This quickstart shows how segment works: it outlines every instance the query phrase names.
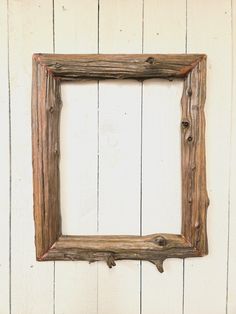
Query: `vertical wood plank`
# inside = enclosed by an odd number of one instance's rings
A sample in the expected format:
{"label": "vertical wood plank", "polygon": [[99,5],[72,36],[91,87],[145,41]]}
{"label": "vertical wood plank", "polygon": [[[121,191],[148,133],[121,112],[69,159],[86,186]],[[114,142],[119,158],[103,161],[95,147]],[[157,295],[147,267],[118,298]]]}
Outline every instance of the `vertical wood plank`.
{"label": "vertical wood plank", "polygon": [[[216,314],[225,313],[226,307],[226,286],[227,264],[228,212],[229,170],[230,132],[231,98],[231,8],[229,0],[218,2],[216,7],[214,1],[197,1],[188,0],[188,52],[205,52],[208,56],[207,90],[206,103],[206,122],[207,172],[207,179],[210,202],[211,203],[208,212],[208,225],[209,255],[203,258],[186,260],[185,265],[185,314],[195,314],[199,313],[206,314]],[[224,66],[222,66],[221,60],[224,59]]]}
{"label": "vertical wood plank", "polygon": [[117,82],[111,81],[109,82],[100,82],[99,91],[100,116],[99,123],[99,155],[100,159],[99,166],[100,171],[99,180],[99,234],[139,234],[139,178],[140,156],[140,118],[141,113],[140,108],[140,83],[133,81]]}
{"label": "vertical wood plank", "polygon": [[[139,219],[140,213],[140,153],[141,111],[141,84],[135,81],[111,82],[100,82],[99,87],[99,234],[140,234],[140,223]],[[100,16],[99,39],[100,53],[142,53],[142,1],[118,1],[100,0]],[[98,280],[98,313],[102,314],[107,313],[122,314],[140,313],[140,278],[139,261],[119,261],[117,267],[110,269],[103,263],[99,264]]]}
{"label": "vertical wood plank", "polygon": [[144,83],[144,90],[143,97],[144,101],[143,118],[143,234],[149,234],[158,232],[169,233],[181,233],[181,181],[180,132],[181,110],[180,101],[182,93],[183,85],[182,81],[174,82],[168,82],[161,80],[151,80]]}
{"label": "vertical wood plank", "polygon": [[[60,164],[61,178],[61,195],[62,225],[64,234],[96,234],[97,230],[97,104],[98,100],[97,87],[97,82],[65,83],[62,87],[62,94],[63,106],[61,116],[61,160]],[[98,10],[98,2],[94,0],[84,1],[66,1],[60,0],[55,2],[55,53],[97,53],[98,42],[97,38]],[[55,314],[97,313],[97,265],[84,262],[56,262],[55,281]]]}
{"label": "vertical wood plank", "polygon": [[51,2],[46,2],[42,0],[33,1],[19,1],[9,0],[9,13],[10,75],[11,96],[12,154],[12,232],[11,236],[12,242],[12,314],[52,313],[53,309],[53,263],[37,263],[35,257],[33,213],[32,192],[31,143],[31,82],[32,54],[35,52],[52,51],[52,7]]}
{"label": "vertical wood plank", "polygon": [[[180,232],[181,211],[180,142],[180,101],[182,90],[182,82],[165,82],[158,80],[144,81],[143,88],[143,139],[142,186],[142,230],[143,234],[155,232]],[[185,53],[185,37],[186,33],[185,18],[186,8],[183,0],[177,2],[157,0],[145,0],[144,5],[144,53]],[[182,313],[183,275],[183,261],[175,259],[165,261],[164,266],[165,272],[161,275],[152,264],[144,262],[142,268],[142,314],[149,314],[153,313],[178,314]]]}
{"label": "vertical wood plank", "polygon": [[9,147],[10,143],[9,130],[9,111],[8,78],[8,36],[7,1],[0,1],[0,36],[1,40],[0,51],[0,66],[1,70],[0,75],[0,84],[1,88],[0,99],[1,108],[0,121],[0,143],[1,151],[0,174],[1,172],[0,181],[0,188],[1,192],[0,197],[0,248],[1,246],[0,255],[0,293],[1,297],[0,308],[0,313],[9,313],[9,290],[10,286],[9,277],[10,273],[9,264],[9,224],[10,204],[9,200],[10,196],[10,156]]}
{"label": "vertical wood plank", "polygon": [[55,17],[54,21],[55,25],[55,53],[97,53],[98,40],[97,36],[98,36],[97,26],[98,22],[98,1],[96,0],[77,1],[71,0],[56,0],[55,3]]}
{"label": "vertical wood plank", "polygon": [[61,153],[60,165],[61,187],[61,204],[62,226],[62,233],[67,235],[92,234],[96,234],[97,224],[97,131],[97,82],[87,82],[85,83],[68,83],[62,84],[62,95],[63,105],[61,115],[60,149]]}
{"label": "vertical wood plank", "polygon": [[234,314],[236,311],[236,289],[235,285],[236,277],[236,245],[235,247],[236,239],[236,196],[235,192],[236,182],[236,162],[235,164],[236,156],[236,127],[235,123],[236,119],[236,1],[233,0],[231,10],[232,8],[231,17],[231,27],[232,35],[231,39],[232,49],[232,99],[231,134],[231,158],[229,167],[230,173],[230,178],[229,209],[229,241],[228,246],[229,252],[228,259],[229,257],[228,266],[228,275],[227,296],[226,314]]}

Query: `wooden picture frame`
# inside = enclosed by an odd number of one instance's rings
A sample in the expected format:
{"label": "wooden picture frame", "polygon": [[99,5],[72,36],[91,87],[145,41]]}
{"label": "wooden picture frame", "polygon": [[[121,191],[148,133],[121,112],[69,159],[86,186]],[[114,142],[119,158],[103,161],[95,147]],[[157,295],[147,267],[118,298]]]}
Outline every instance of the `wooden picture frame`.
{"label": "wooden picture frame", "polygon": [[[206,90],[206,56],[202,54],[187,54],[167,55],[161,54],[143,55],[69,55],[47,54],[33,54],[32,112],[33,175],[34,195],[34,210],[36,255],[38,261],[59,260],[82,260],[92,262],[105,260],[110,268],[115,265],[115,261],[124,259],[149,261],[155,264],[161,273],[163,269],[163,261],[167,258],[181,258],[203,256],[208,253],[206,222],[206,214],[209,203],[206,186],[205,143],[205,126],[204,109]],[[105,236],[99,235],[83,236],[63,235],[61,229],[59,164],[60,154],[59,135],[60,113],[62,103],[60,91],[60,82],[67,81],[118,79],[134,79],[142,81],[149,78],[174,79],[184,79],[182,99],[181,138],[182,189],[182,229],[181,234],[155,234],[143,236]]]}

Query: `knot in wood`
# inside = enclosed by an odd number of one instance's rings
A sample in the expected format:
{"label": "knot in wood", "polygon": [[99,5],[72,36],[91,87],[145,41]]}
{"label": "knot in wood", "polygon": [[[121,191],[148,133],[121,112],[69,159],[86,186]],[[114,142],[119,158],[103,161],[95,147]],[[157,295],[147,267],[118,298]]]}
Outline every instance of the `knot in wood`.
{"label": "knot in wood", "polygon": [[50,106],[49,111],[51,113],[55,112],[54,111],[54,107],[52,106]]}
{"label": "knot in wood", "polygon": [[150,63],[148,64],[153,64],[155,61],[156,60],[152,57],[150,57],[146,59],[146,62]]}
{"label": "knot in wood", "polygon": [[164,237],[160,236],[159,236],[154,239],[155,243],[157,243],[159,246],[164,247],[166,244],[166,239]]}
{"label": "knot in wood", "polygon": [[60,68],[61,66],[61,64],[60,63],[56,63],[55,66],[56,68]]}
{"label": "knot in wood", "polygon": [[183,120],[182,123],[181,123],[183,128],[188,128],[190,124],[189,121],[185,120]]}
{"label": "knot in wood", "polygon": [[59,152],[57,148],[54,150],[54,152],[55,156],[59,156]]}
{"label": "knot in wood", "polygon": [[190,136],[187,138],[188,142],[192,142],[193,139],[192,136]]}
{"label": "knot in wood", "polygon": [[188,96],[191,97],[192,95],[192,89],[190,87],[187,91]]}

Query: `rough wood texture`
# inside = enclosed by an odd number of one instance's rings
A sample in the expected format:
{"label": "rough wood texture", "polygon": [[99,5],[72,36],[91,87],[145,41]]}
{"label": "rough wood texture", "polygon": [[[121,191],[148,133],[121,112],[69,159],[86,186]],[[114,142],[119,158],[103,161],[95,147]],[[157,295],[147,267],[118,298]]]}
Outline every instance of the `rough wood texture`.
{"label": "rough wood texture", "polygon": [[53,76],[58,77],[63,80],[91,80],[114,79],[136,79],[141,80],[151,78],[164,78],[168,79],[181,78],[185,77],[187,73],[189,73],[201,59],[203,55],[160,55],[158,54],[152,55],[147,54],[139,55],[72,55],[36,54],[34,58],[42,65],[46,66]]}
{"label": "rough wood texture", "polygon": [[[115,260],[125,259],[140,260],[147,260],[156,265],[159,271],[163,272],[163,261],[167,258],[173,257],[182,258],[207,255],[206,212],[209,203],[206,188],[205,153],[205,127],[204,110],[206,82],[206,55],[63,55],[35,54],[33,58],[32,116],[33,158],[34,186],[34,205],[36,254],[39,261],[54,260],[86,260],[90,262],[105,260],[109,267],[115,266]],[[131,79],[143,80],[149,78],[160,78],[172,80],[178,78],[184,78],[184,86],[182,100],[182,119],[181,123],[182,135],[182,235],[158,234],[143,236],[67,236],[61,235],[60,199],[59,164],[59,131],[61,102],[60,89],[60,80]]]}
{"label": "rough wood texture", "polygon": [[59,171],[59,123],[61,102],[59,81],[49,75],[45,66],[40,66],[37,62],[33,62],[33,80],[37,85],[33,87],[32,102],[32,129],[33,149],[34,203],[34,217],[36,224],[36,235],[35,237],[37,258],[46,252],[55,242],[61,234],[60,204]]}
{"label": "rough wood texture", "polygon": [[204,255],[208,253],[207,237],[206,230],[206,212],[209,202],[206,187],[205,149],[205,124],[204,109],[206,90],[206,60],[204,57],[188,75],[186,79],[185,78],[182,100],[182,130],[181,143],[182,151],[181,155],[182,163],[182,233],[186,238],[189,241]]}
{"label": "rough wood texture", "polygon": [[63,236],[53,245],[48,253],[42,257],[42,260],[87,260],[90,262],[100,261],[105,260],[110,268],[116,265],[115,260],[129,259],[132,260],[147,260],[156,265],[159,271],[165,259],[170,257],[181,258],[188,256],[200,256],[199,252],[181,235],[167,234],[152,234],[154,235],[142,236]]}

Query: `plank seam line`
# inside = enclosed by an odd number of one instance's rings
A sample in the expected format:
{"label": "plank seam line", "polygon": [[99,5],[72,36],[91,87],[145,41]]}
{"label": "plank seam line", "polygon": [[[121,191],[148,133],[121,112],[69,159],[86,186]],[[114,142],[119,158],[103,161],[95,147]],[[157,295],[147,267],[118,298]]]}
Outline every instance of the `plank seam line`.
{"label": "plank seam line", "polygon": [[55,53],[55,4],[54,0],[52,0],[52,16],[53,32],[53,53]]}
{"label": "plank seam line", "polygon": [[57,313],[56,312],[56,269],[55,260],[53,263],[53,314]]}
{"label": "plank seam line", "polygon": [[227,244],[227,255],[226,276],[226,299],[225,310],[226,314],[228,314],[228,310],[229,278],[229,272],[230,264],[229,266],[230,248],[230,228],[231,206],[231,175],[232,153],[232,140],[233,120],[232,122],[233,116],[233,106],[234,94],[233,90],[234,78],[234,51],[233,38],[234,33],[233,12],[233,0],[231,0],[230,2],[231,16],[230,14],[231,20],[230,19],[231,37],[231,92],[230,90],[231,96],[230,121],[230,128],[229,149],[229,156],[228,177],[228,206],[227,221],[228,225]]}
{"label": "plank seam line", "polygon": [[[100,108],[99,96],[100,98],[99,89],[99,80],[97,83],[97,215],[96,220],[97,226],[97,233],[99,233],[99,212],[100,214],[99,207],[100,207],[99,198],[100,193],[99,188],[100,188],[99,183],[100,178],[99,174],[100,170],[100,160],[99,156],[100,150],[99,144],[100,136],[99,131],[100,123],[99,106]],[[97,5],[97,52],[99,55],[100,51],[100,0],[98,0]],[[99,266],[97,262],[97,299],[96,310],[97,314],[99,313]]]}
{"label": "plank seam line", "polygon": [[[141,108],[140,116],[141,114],[141,119],[140,124],[141,122],[140,131],[140,166],[140,234],[142,237],[143,231],[143,193],[142,195],[143,187],[143,82],[141,82],[141,101],[140,106],[141,104]],[[139,297],[140,301],[140,314],[142,314],[143,310],[142,309],[143,305],[142,301],[143,287],[143,265],[142,261],[140,261],[139,266],[140,270],[139,274],[140,278],[140,293]],[[142,32],[141,37],[142,35],[141,42],[141,49],[142,55],[144,52],[144,8],[145,8],[144,4],[144,0],[142,0]]]}
{"label": "plank seam line", "polygon": [[[54,260],[53,262],[53,314],[57,313],[56,312],[56,264]],[[52,37],[53,53],[55,53],[55,4],[54,0],[52,0],[52,28],[53,32]]]}
{"label": "plank seam line", "polygon": [[12,137],[11,139],[12,131],[11,110],[11,92],[10,71],[10,42],[9,21],[10,17],[9,10],[9,0],[7,0],[7,61],[8,83],[8,107],[9,121],[8,119],[9,127],[9,148],[8,146],[9,152],[9,240],[8,238],[9,244],[9,313],[11,314],[12,312],[12,241],[11,237],[12,221]]}
{"label": "plank seam line", "polygon": [[[189,52],[188,51],[188,0],[186,0],[185,3],[185,53]],[[185,259],[183,259],[183,277],[182,281],[183,281],[182,299],[182,314],[185,314]]]}

